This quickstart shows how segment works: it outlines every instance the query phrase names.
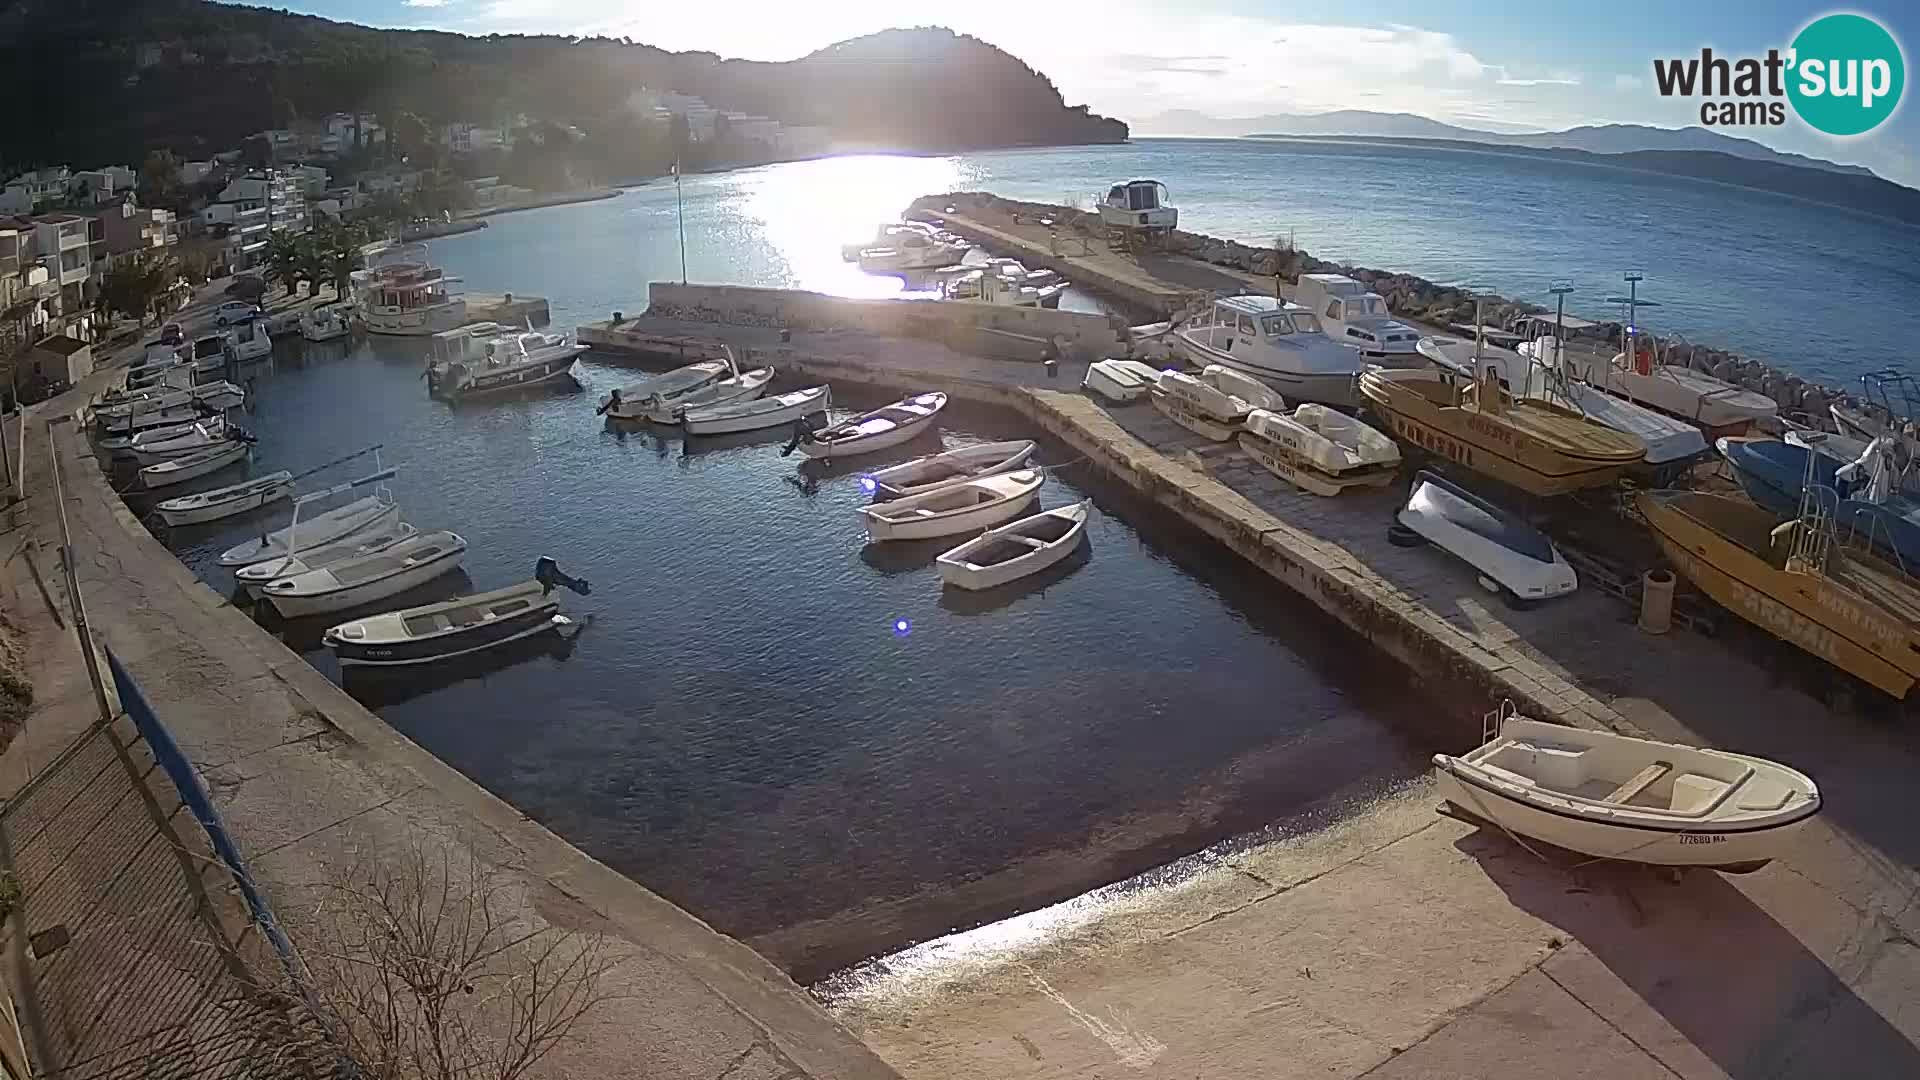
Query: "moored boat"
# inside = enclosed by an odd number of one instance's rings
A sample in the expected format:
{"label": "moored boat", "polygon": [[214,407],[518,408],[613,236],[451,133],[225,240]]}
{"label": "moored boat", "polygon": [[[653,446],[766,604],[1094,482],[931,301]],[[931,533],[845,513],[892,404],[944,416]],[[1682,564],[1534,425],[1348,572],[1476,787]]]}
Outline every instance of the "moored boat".
{"label": "moored boat", "polygon": [[386,245],[367,252],[368,268],[352,272],[355,311],[367,332],[375,335],[428,336],[458,327],[467,322],[467,303],[459,288],[460,278],[446,276],[442,269],[432,263],[425,244]]}
{"label": "moored boat", "polygon": [[870,539],[876,541],[924,539],[958,534],[994,526],[1020,516],[1034,502],[1045,479],[1045,472],[1038,469],[1021,470],[959,481],[896,500],[861,507],[860,512]]}
{"label": "moored boat", "polygon": [[1116,403],[1129,403],[1147,395],[1157,381],[1161,369],[1137,360],[1110,358],[1090,363],[1081,387]]}
{"label": "moored boat", "polygon": [[1460,811],[1513,833],[1588,856],[1663,866],[1706,867],[1732,872],[1752,872],[1780,854],[1786,841],[1820,811],[1822,797],[1811,778],[1784,765],[1748,755],[1673,744],[1509,716],[1482,746],[1463,756],[1435,755],[1436,777],[1441,794]]}
{"label": "moored boat", "polygon": [[963,589],[978,590],[992,588],[1035,574],[1056,564],[1072,553],[1082,542],[1091,504],[1089,499],[1075,504],[1045,511],[994,528],[938,556],[937,565],[944,583]]}
{"label": "moored boat", "polygon": [[243,513],[291,496],[293,485],[292,473],[280,471],[232,485],[161,502],[154,509],[168,526],[179,526],[213,521]]}
{"label": "moored boat", "polygon": [[1038,447],[1034,440],[1012,440],[970,445],[919,458],[880,470],[862,477],[862,486],[880,500],[894,499],[927,491],[959,480],[1011,471],[1026,465]]}
{"label": "moored boat", "polygon": [[1481,576],[1482,583],[1516,605],[1573,593],[1579,584],[1575,572],[1546,535],[1525,522],[1520,517],[1433,472],[1424,469],[1417,474],[1408,498],[1395,517],[1399,527],[1465,562]]}
{"label": "moored boat", "polygon": [[632,420],[641,418],[650,398],[684,397],[687,393],[728,377],[732,372],[732,366],[727,359],[713,359],[689,364],[624,387],[615,388],[601,398],[597,413],[616,419]]}
{"label": "moored boat", "polygon": [[303,519],[302,512],[308,504],[370,485],[381,484],[395,474],[395,470],[387,469],[295,499],[293,521],[285,528],[269,532],[225,550],[217,561],[220,566],[233,568],[285,557],[296,550],[329,544],[353,534],[389,528],[399,523],[399,510],[390,491],[383,486],[377,487],[375,493]]}
{"label": "moored boat", "polygon": [[840,421],[818,431],[798,432],[787,450],[797,448],[808,458],[827,460],[867,453],[899,445],[930,429],[949,399],[943,391],[913,395],[881,408]]}
{"label": "moored boat", "polygon": [[649,399],[640,409],[641,418],[653,423],[665,425],[679,424],[685,410],[757,399],[774,378],[774,370],[769,365],[741,372],[736,370],[727,377],[677,396],[656,396]]}
{"label": "moored boat", "polygon": [[369,616],[327,629],[322,640],[343,665],[400,666],[427,663],[465,655],[567,625],[552,590],[562,586],[584,596],[591,592],[588,582],[565,576],[549,557],[538,562],[534,579],[504,588],[443,602]]}
{"label": "moored boat", "polygon": [[407,522],[397,522],[380,528],[360,531],[326,544],[301,548],[284,556],[238,567],[235,572],[236,582],[250,595],[258,597],[261,588],[274,579],[302,574],[312,570],[323,569],[344,561],[379,550],[417,535],[417,529]]}
{"label": "moored boat", "polygon": [[345,610],[377,602],[412,589],[459,568],[469,545],[457,533],[439,531],[419,534],[383,548],[289,576],[274,578],[259,588],[258,595],[270,602],[283,617],[294,618]]}
{"label": "moored boat", "polygon": [[433,335],[426,376],[430,392],[443,398],[454,399],[568,383],[579,384],[574,360],[588,349],[564,336],[537,331],[503,332],[493,323],[478,323]]}
{"label": "moored boat", "polygon": [[688,435],[716,435],[788,426],[804,418],[826,410],[830,402],[829,387],[822,385],[771,397],[687,407],[681,414],[681,426]]}
{"label": "moored boat", "polygon": [[140,469],[138,475],[143,485],[151,489],[182,483],[219,471],[245,460],[250,448],[249,440],[235,438],[181,457],[170,458]]}
{"label": "moored boat", "polygon": [[126,451],[139,465],[146,466],[212,449],[229,441],[247,438],[243,431],[226,423],[217,416],[186,426],[184,430],[175,431],[169,428],[151,429],[141,435],[157,434],[161,437],[149,439],[135,438]]}
{"label": "moored boat", "polygon": [[1393,440],[1359,420],[1322,405],[1308,403],[1300,406],[1290,415],[1259,408],[1249,413],[1236,437],[1243,451],[1276,475],[1314,493],[1331,497],[1350,487],[1387,485],[1395,478],[1402,458]]}
{"label": "moored boat", "polygon": [[319,343],[346,338],[351,335],[353,327],[350,304],[336,302],[317,306],[302,314],[298,321],[300,335],[307,343]]}

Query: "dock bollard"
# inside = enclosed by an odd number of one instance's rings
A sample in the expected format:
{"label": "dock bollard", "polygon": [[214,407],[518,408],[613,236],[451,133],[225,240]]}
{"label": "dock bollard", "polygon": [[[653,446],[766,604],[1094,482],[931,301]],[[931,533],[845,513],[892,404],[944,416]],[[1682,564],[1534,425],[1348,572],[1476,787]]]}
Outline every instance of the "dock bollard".
{"label": "dock bollard", "polygon": [[1047,358],[1043,363],[1047,378],[1057,378],[1057,361],[1052,358]]}
{"label": "dock bollard", "polygon": [[1644,632],[1657,635],[1667,633],[1671,626],[1672,606],[1675,587],[1675,576],[1671,570],[1658,569],[1647,572],[1643,577],[1643,595],[1638,625]]}
{"label": "dock bollard", "polygon": [[624,315],[622,311],[617,310],[612,313],[612,325],[617,326],[624,321]]}

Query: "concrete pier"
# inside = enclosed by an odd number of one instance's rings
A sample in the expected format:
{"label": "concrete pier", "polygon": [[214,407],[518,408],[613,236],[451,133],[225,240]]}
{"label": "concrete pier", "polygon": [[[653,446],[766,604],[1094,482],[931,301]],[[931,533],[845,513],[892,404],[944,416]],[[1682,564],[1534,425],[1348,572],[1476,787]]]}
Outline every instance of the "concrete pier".
{"label": "concrete pier", "polygon": [[504,326],[524,327],[530,323],[536,327],[548,325],[550,321],[549,305],[545,297],[526,295],[516,293],[500,294],[470,294],[466,296],[469,321],[492,321]]}

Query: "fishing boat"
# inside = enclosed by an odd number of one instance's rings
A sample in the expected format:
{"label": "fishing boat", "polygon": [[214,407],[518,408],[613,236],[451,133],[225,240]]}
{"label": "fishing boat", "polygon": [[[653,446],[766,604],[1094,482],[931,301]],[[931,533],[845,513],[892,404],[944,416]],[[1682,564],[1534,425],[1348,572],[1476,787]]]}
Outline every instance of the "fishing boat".
{"label": "fishing boat", "polygon": [[945,584],[968,590],[982,590],[1000,586],[1045,570],[1067,557],[1082,543],[1091,505],[1090,499],[1072,505],[1048,510],[992,529],[938,556],[937,567]]}
{"label": "fishing boat", "polygon": [[942,274],[936,284],[941,298],[946,301],[1029,308],[1057,308],[1067,286],[1065,282],[1057,279],[1036,282],[1029,279],[1029,272],[1015,264],[1018,272],[1010,272],[1013,268],[962,265]]}
{"label": "fishing boat", "polygon": [[1278,390],[1287,399],[1350,407],[1358,404],[1353,381],[1366,364],[1359,351],[1329,339],[1322,332],[1317,316],[1304,308],[1266,296],[1246,295],[1217,298],[1208,310],[1178,326],[1170,335],[1175,351],[1197,369],[1215,363],[1250,376]]}
{"label": "fishing boat", "polygon": [[425,337],[466,324],[467,305],[457,277],[450,277],[430,261],[425,244],[405,244],[381,247],[370,252],[368,268],[351,273],[355,311],[369,334]]}
{"label": "fishing boat", "polygon": [[232,485],[160,502],[154,509],[168,526],[179,526],[213,521],[247,512],[291,496],[294,479],[289,471],[279,471]]}
{"label": "fishing boat", "polygon": [[769,365],[741,372],[736,370],[727,377],[679,395],[651,398],[640,407],[641,418],[653,423],[665,425],[679,424],[686,409],[748,401],[758,398],[774,377],[774,370]]}
{"label": "fishing boat", "polygon": [[1802,514],[1783,525],[1770,510],[1735,497],[1692,491],[1666,490],[1638,493],[1634,504],[1677,572],[1727,610],[1895,698],[1904,698],[1920,675],[1920,586],[1897,568],[1864,551],[1837,546],[1830,513],[1831,495],[1803,501]]}
{"label": "fishing boat", "polygon": [[232,359],[242,363],[265,359],[271,355],[272,344],[267,321],[263,318],[254,316],[230,323],[227,330]]}
{"label": "fishing boat", "polygon": [[1368,362],[1390,367],[1415,366],[1419,330],[1392,317],[1385,298],[1354,279],[1339,274],[1308,273],[1299,275],[1292,300],[1315,314],[1325,335],[1336,342],[1357,349]]}
{"label": "fishing boat", "polygon": [[929,222],[913,221],[886,222],[878,226],[872,239],[862,242],[844,245],[840,248],[843,260],[851,262],[859,259],[862,252],[879,248],[888,248],[896,245],[899,237],[905,234],[917,234],[932,240],[965,244],[963,240]]}
{"label": "fishing boat", "polygon": [[167,459],[140,469],[138,475],[143,485],[149,490],[186,482],[221,470],[245,460],[250,449],[250,440],[234,438],[184,456]]}
{"label": "fishing boat", "polygon": [[237,360],[231,346],[231,339],[228,333],[221,331],[196,338],[192,344],[191,363],[194,371],[204,373],[221,371]]}
{"label": "fishing boat", "polygon": [[1427,469],[1418,472],[1408,498],[1395,516],[1399,527],[1465,562],[1481,575],[1481,584],[1517,605],[1569,594],[1577,590],[1578,580],[1574,571],[1547,536],[1512,513]]}
{"label": "fishing boat", "polygon": [[899,499],[862,507],[860,511],[871,541],[926,539],[954,535],[994,526],[1020,516],[1034,501],[1046,478],[1043,469],[1026,469],[960,481]]}
{"label": "fishing boat", "polygon": [[680,414],[681,427],[689,435],[715,435],[789,426],[808,417],[825,411],[830,403],[830,392],[827,386],[821,385],[771,397],[686,407]]}
{"label": "fishing boat", "polygon": [[1812,779],[1794,769],[1757,757],[1541,722],[1503,712],[1483,745],[1463,756],[1434,756],[1439,792],[1459,811],[1515,834],[1588,856],[1662,866],[1713,868],[1732,873],[1751,872],[1780,855],[1791,836],[1818,813],[1822,799]]}
{"label": "fishing boat", "polygon": [[129,366],[125,374],[123,386],[130,391],[136,391],[163,381],[170,373],[191,365],[181,357],[181,349],[161,346],[149,348],[141,362]]}
{"label": "fishing boat", "polygon": [[1520,346],[1523,353],[1547,360],[1557,353],[1572,377],[1610,394],[1685,421],[1704,429],[1709,438],[1747,433],[1755,424],[1778,414],[1778,404],[1768,397],[1680,364],[1660,362],[1655,355],[1653,345],[1642,339],[1632,343],[1632,353],[1618,352],[1605,362],[1596,356],[1565,351],[1550,334]]}
{"label": "fishing boat", "polygon": [[1392,483],[1402,459],[1395,442],[1359,420],[1322,405],[1309,403],[1299,406],[1291,415],[1263,408],[1250,411],[1236,437],[1239,444],[1248,455],[1277,476],[1315,494],[1332,497],[1349,488],[1365,486],[1380,487]]}
{"label": "fishing boat", "polygon": [[696,362],[649,378],[628,386],[614,389],[602,397],[597,412],[610,418],[628,420],[640,419],[650,398],[679,398],[694,390],[730,376],[734,369],[729,360],[722,358]]}
{"label": "fishing boat", "polygon": [[1905,493],[1893,462],[1893,436],[1882,436],[1869,443],[1862,460],[1850,466],[1800,445],[1768,439],[1744,437],[1725,437],[1716,444],[1745,492],[1757,503],[1782,518],[1796,515],[1809,488],[1815,488],[1830,504],[1827,509],[1844,541],[1875,547],[1892,556],[1902,568],[1920,568],[1920,499]]}
{"label": "fishing boat", "polygon": [[921,493],[961,480],[1011,471],[1025,465],[1038,448],[1034,440],[1015,440],[971,445],[919,458],[862,476],[862,488],[880,500],[890,500]]}
{"label": "fishing boat", "polygon": [[1151,400],[1157,410],[1182,426],[1211,440],[1224,442],[1231,438],[1252,407],[1247,401],[1198,378],[1181,372],[1168,370],[1160,373],[1150,393]]}
{"label": "fishing boat", "polygon": [[1157,381],[1161,369],[1137,360],[1110,358],[1091,363],[1082,381],[1082,388],[1116,403],[1130,403],[1148,394]]}
{"label": "fishing boat", "polygon": [[301,337],[308,343],[320,343],[347,338],[352,334],[353,326],[350,304],[337,302],[317,306],[301,315],[298,324]]}
{"label": "fishing boat", "polygon": [[[214,417],[197,422],[176,433],[171,428],[151,429],[134,438],[127,452],[138,464],[145,466],[198,453],[221,445],[233,439],[244,439],[246,433],[225,423],[222,418]],[[152,439],[142,439],[149,434],[160,436]]]}
{"label": "fishing boat", "polygon": [[1839,433],[1867,443],[1880,435],[1899,434],[1908,457],[1920,457],[1920,438],[1914,431],[1914,419],[1920,412],[1920,393],[1912,376],[1893,368],[1886,368],[1864,373],[1860,378],[1862,388],[1859,405],[1836,400],[1828,408]]}
{"label": "fishing boat", "polygon": [[948,397],[942,391],[914,395],[878,409],[846,419],[817,431],[798,431],[786,450],[797,448],[809,458],[827,460],[867,453],[899,445],[930,429],[941,410],[947,405]]}
{"label": "fishing boat", "polygon": [[136,399],[95,407],[93,416],[97,426],[107,434],[127,433],[149,427],[181,422],[170,418],[200,412],[222,412],[245,403],[245,391],[228,381],[220,380],[178,389],[153,389]]}
{"label": "fishing boat", "polygon": [[514,333],[499,333],[493,323],[473,324],[484,329],[464,327],[432,335],[426,378],[430,393],[443,398],[454,399],[568,383],[580,383],[575,360],[589,348],[562,335],[530,330]]}
{"label": "fishing boat", "polygon": [[223,430],[225,422],[221,416],[208,416],[199,409],[179,409],[184,418],[177,422],[135,430],[133,433],[106,437],[98,441],[99,448],[115,458],[133,458],[137,449],[149,449],[158,444],[192,434],[198,429]]}
{"label": "fishing boat", "polygon": [[542,557],[537,564],[534,579],[501,589],[439,603],[373,615],[327,629],[322,640],[343,665],[399,666],[428,663],[473,653],[570,624],[552,591],[561,586],[582,595],[591,594],[588,582],[563,575],[551,558]]}
{"label": "fishing boat", "polygon": [[[258,537],[228,549],[217,560],[219,566],[234,568],[286,557],[296,550],[331,544],[351,535],[391,528],[399,523],[399,509],[384,481],[395,475],[395,469],[383,469],[364,477],[296,498],[292,522],[286,528],[263,533]],[[302,520],[302,510],[316,502],[370,486],[377,485],[374,493]]]}
{"label": "fishing boat", "polygon": [[272,579],[259,588],[258,595],[272,604],[283,617],[294,618],[340,611],[375,603],[424,584],[459,568],[469,545],[462,537],[446,530],[419,534],[374,551],[344,559],[326,566]]}
{"label": "fishing boat", "polygon": [[251,596],[258,597],[262,588],[270,581],[328,567],[364,554],[368,554],[417,535],[417,529],[409,523],[399,522],[383,528],[358,532],[328,544],[302,548],[285,556],[238,567],[235,571],[236,584]]}

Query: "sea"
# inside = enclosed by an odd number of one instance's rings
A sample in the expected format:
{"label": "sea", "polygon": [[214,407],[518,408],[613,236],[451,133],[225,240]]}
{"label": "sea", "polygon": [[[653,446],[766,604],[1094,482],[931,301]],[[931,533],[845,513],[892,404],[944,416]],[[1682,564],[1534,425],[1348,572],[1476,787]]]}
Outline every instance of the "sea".
{"label": "sea", "polygon": [[[584,849],[810,981],[874,955],[1056,902],[1204,851],[1310,828],[1361,809],[1419,777],[1431,752],[1461,749],[1460,703],[1435,701],[1352,635],[1182,522],[1142,503],[1043,437],[1044,507],[1091,499],[1095,510],[1085,551],[1041,577],[981,596],[943,590],[931,563],[945,544],[867,544],[857,518],[861,470],[975,440],[1035,437],[1015,414],[952,405],[940,433],[868,462],[822,469],[783,454],[784,433],[706,440],[602,421],[597,396],[637,375],[610,358],[586,356],[583,390],[452,406],[427,397],[422,342],[374,338],[357,344],[281,341],[271,362],[247,369],[256,471],[305,470],[374,444],[406,518],[422,530],[451,529],[471,544],[463,570],[387,607],[523,581],[544,554],[593,584],[590,597],[564,597],[581,630],[406,674],[344,674],[318,642],[327,619],[260,621],[408,736]],[[935,157],[840,157],[648,183],[608,200],[500,215],[483,231],[433,242],[431,255],[475,291],[545,295],[557,328],[645,308],[648,282],[686,279],[885,297],[902,283],[863,274],[839,254],[923,194],[961,189],[1083,205],[1113,181],[1147,176],[1167,183],[1189,229],[1258,243],[1283,235],[1316,254],[1532,298],[1571,277],[1577,313],[1601,317],[1625,267],[1645,269],[1649,328],[1741,349],[1832,380],[1894,361],[1915,331],[1914,230],[1803,202],[1665,177],[1488,154],[1248,141],[1144,140],[1129,145]],[[286,519],[285,509],[171,533],[167,542],[215,589],[233,589],[218,552]],[[371,455],[302,480],[304,490],[372,470]],[[840,411],[885,403],[877,391],[835,388]]]}

